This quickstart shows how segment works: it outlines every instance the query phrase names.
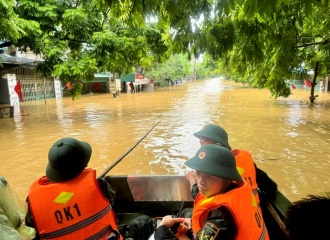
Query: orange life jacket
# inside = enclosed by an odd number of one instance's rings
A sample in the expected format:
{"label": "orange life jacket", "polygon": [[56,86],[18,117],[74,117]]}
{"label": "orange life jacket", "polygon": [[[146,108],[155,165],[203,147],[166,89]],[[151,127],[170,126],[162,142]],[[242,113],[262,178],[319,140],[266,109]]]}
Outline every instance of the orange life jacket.
{"label": "orange life jacket", "polygon": [[119,235],[115,214],[110,203],[103,195],[96,180],[96,174],[95,170],[89,169],[84,169],[80,175],[68,181],[58,183],[49,181],[45,176],[34,182],[31,187],[29,193],[29,204],[30,208],[38,234],[40,235],[40,239],[55,239],[59,240],[82,239],[96,239],[94,240],[105,239],[110,235]]}
{"label": "orange life jacket", "polygon": [[254,195],[256,204],[260,206],[260,200],[258,192],[258,187],[256,179],[256,171],[254,163],[251,155],[248,151],[244,150],[238,150],[236,149],[232,151],[235,156],[237,168],[243,179],[248,182],[251,187],[252,191]]}
{"label": "orange life jacket", "polygon": [[269,240],[268,232],[264,222],[260,208],[256,206],[253,206],[253,196],[247,181],[240,185],[240,186],[225,193],[216,195],[212,197],[205,197],[199,193],[196,198],[194,204],[192,220],[192,226],[194,234],[196,235],[198,231],[202,229],[208,216],[211,211],[223,206],[227,207],[232,214],[237,226],[237,233],[236,240]]}

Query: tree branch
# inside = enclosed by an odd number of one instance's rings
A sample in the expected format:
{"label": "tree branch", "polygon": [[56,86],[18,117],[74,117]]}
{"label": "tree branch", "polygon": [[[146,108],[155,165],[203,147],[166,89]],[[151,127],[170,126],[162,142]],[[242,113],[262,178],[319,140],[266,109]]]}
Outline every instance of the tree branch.
{"label": "tree branch", "polygon": [[80,43],[84,43],[87,41],[75,39],[74,38],[70,38],[66,36],[62,38],[59,39],[62,40],[66,40]]}
{"label": "tree branch", "polygon": [[318,45],[322,45],[326,44],[330,42],[330,40],[323,40],[325,41],[317,42],[313,42],[300,45],[297,46],[297,48],[305,47],[309,46]]}

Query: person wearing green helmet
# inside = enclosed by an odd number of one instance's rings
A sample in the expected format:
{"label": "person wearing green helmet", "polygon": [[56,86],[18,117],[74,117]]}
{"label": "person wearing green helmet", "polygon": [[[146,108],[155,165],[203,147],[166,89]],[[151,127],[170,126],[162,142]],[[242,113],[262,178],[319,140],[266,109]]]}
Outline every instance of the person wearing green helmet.
{"label": "person wearing green helmet", "polygon": [[117,218],[112,206],[114,204],[115,194],[110,185],[105,179],[96,177],[96,170],[88,167],[92,152],[92,148],[89,143],[70,137],[66,137],[58,140],[51,146],[48,152],[48,162],[44,176],[35,181],[31,186],[26,200],[28,206],[28,210],[25,218],[27,226],[35,228],[36,234],[34,240],[45,239],[109,239],[113,240],[122,239],[146,239],[151,235],[154,228],[154,222],[150,217],[143,215],[137,217],[130,221],[118,225]]}
{"label": "person wearing green helmet", "polygon": [[203,126],[201,130],[194,133],[192,134],[200,140],[201,147],[202,146],[206,144],[212,144],[217,143],[225,147],[230,150],[231,150],[231,148],[228,142],[228,135],[226,131],[221,127],[217,125],[212,124],[208,124],[204,126]]}
{"label": "person wearing green helmet", "polygon": [[[242,240],[269,239],[268,232],[263,219],[260,208],[253,204],[253,197],[250,187],[247,182],[243,180],[236,167],[236,162],[233,153],[228,149],[217,144],[209,144],[201,147],[192,158],[185,162],[186,166],[196,171],[196,179],[199,193],[195,199],[191,221],[193,234],[193,239],[205,239],[224,240],[235,239]],[[184,218],[171,218],[167,216],[162,219],[159,226],[155,232],[155,240],[176,239],[175,234],[170,229],[174,224],[186,221]]]}
{"label": "person wearing green helmet", "polygon": [[[62,239],[84,239],[97,236],[101,239],[105,239],[111,236],[116,236],[119,240],[119,235],[117,221],[112,206],[114,198],[114,193],[111,189],[111,186],[104,180],[96,180],[96,170],[87,167],[92,154],[92,148],[89,143],[70,137],[66,137],[58,140],[51,146],[48,152],[48,161],[45,172],[45,175],[33,182],[30,187],[26,201],[28,206],[28,210],[25,218],[27,226],[35,228],[36,232],[36,236],[34,240],[51,238]],[[98,219],[92,219],[96,215],[103,216]],[[106,229],[106,231],[101,231],[101,229]],[[110,209],[106,212],[104,209]]]}
{"label": "person wearing green helmet", "polygon": [[[241,149],[232,149],[228,142],[228,135],[226,131],[221,127],[217,125],[213,124],[207,124],[199,131],[192,134],[199,139],[201,146],[208,144],[212,144],[217,143],[224,147],[232,151],[235,157],[237,167],[239,171],[243,178],[249,183],[254,194],[256,200],[256,204],[260,204],[259,192],[261,191],[266,194],[268,199],[274,199],[276,195],[277,188],[277,184],[271,179],[269,177],[266,172],[263,171],[256,166],[251,155],[248,151]],[[192,187],[192,196],[194,197],[198,194],[198,190],[196,187],[195,180],[194,171],[190,171],[185,174],[190,183]]]}

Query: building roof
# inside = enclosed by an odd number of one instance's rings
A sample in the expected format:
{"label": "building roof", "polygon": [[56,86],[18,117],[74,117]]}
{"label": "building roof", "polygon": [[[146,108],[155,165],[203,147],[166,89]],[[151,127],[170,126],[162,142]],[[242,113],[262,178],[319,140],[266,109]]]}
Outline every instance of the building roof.
{"label": "building roof", "polygon": [[94,74],[94,79],[91,81],[89,81],[83,80],[84,84],[85,83],[89,82],[87,83],[100,82],[109,82],[109,80],[111,73],[98,73]]}
{"label": "building roof", "polygon": [[20,66],[30,67],[34,67],[36,63],[41,62],[40,60],[37,60],[23,57],[13,56],[6,54],[0,54],[0,66],[4,64],[4,68],[8,68]]}
{"label": "building roof", "polygon": [[120,80],[123,82],[135,82],[135,74],[134,73],[132,74],[128,74],[120,77]]}
{"label": "building roof", "polygon": [[29,63],[40,62],[40,61],[28,58],[21,57],[8,55],[9,54],[0,54],[0,58],[2,58],[2,62],[5,63],[15,63],[20,64]]}

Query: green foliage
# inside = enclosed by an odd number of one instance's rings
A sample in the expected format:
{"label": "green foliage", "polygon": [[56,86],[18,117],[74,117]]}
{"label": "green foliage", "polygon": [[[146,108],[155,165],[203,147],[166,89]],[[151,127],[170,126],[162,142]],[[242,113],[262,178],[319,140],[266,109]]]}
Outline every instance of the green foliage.
{"label": "green foliage", "polygon": [[4,14],[0,14],[0,39],[11,41],[22,51],[32,50],[36,54],[42,54],[45,61],[37,65],[36,71],[45,76],[58,76],[64,83],[69,82],[77,85],[71,90],[72,98],[79,97],[80,81],[92,81],[95,73],[106,71],[121,73],[133,71],[134,67],[144,68],[150,66],[152,59],[163,60],[167,47],[162,37],[163,32],[154,25],[145,25],[144,20],[144,14],[139,13],[142,9],[140,5],[130,1],[114,1],[92,0],[73,1],[57,0],[18,0],[16,6],[14,1],[8,0],[1,0],[0,8]]}
{"label": "green foliage", "polygon": [[168,81],[165,80],[165,78],[169,78],[173,80],[180,79],[189,75],[193,74],[193,63],[188,60],[186,55],[180,54],[179,54],[171,56],[166,62],[160,63],[155,62],[152,66],[147,69],[146,68],[145,74],[146,76],[155,80],[155,83],[161,86],[165,86],[168,85]]}
{"label": "green foliage", "polygon": [[79,99],[81,95],[81,90],[83,86],[83,84],[81,83],[74,83],[71,85],[71,89],[67,90],[72,97],[72,100]]}
{"label": "green foliage", "polygon": [[145,33],[146,41],[149,46],[149,48],[153,54],[154,57],[159,61],[160,61],[164,58],[162,58],[163,54],[167,51],[167,47],[165,43],[162,38],[162,32],[159,30],[151,26],[150,26],[146,28]]}
{"label": "green foliage", "polygon": [[68,60],[54,66],[53,75],[65,80],[65,82],[70,82],[72,86],[71,90],[68,91],[72,95],[72,99],[79,98],[83,85],[81,81],[83,80],[88,81],[92,81],[94,78],[94,74],[97,70],[95,58],[90,57],[89,55],[81,56],[73,54],[68,54]]}
{"label": "green foliage", "polygon": [[198,42],[194,42],[195,49],[200,52],[207,52],[215,61],[219,61],[218,67],[221,74],[230,75],[232,79],[247,83],[254,87],[269,89],[273,97],[286,97],[290,95],[290,85],[286,83],[288,79],[304,78],[305,69],[301,74],[298,70],[304,62],[307,69],[314,68],[315,62],[320,61],[320,74],[328,74],[329,58],[328,44],[316,44],[320,42],[328,43],[329,31],[328,1],[258,1],[246,0],[243,5],[230,8],[229,14],[219,10],[219,15],[205,23],[200,31],[201,35]]}
{"label": "green foliage", "polygon": [[[320,61],[319,74],[327,74],[329,66],[329,14],[329,0],[303,0],[299,1],[291,0],[227,0],[205,1],[155,1],[151,0],[144,2],[153,3],[150,8],[154,12],[158,13],[159,21],[164,26],[169,23],[172,30],[170,35],[170,45],[169,49],[171,53],[187,52],[196,56],[206,53],[217,63],[217,69],[210,70],[210,72],[228,75],[233,79],[247,83],[254,87],[269,89],[273,97],[286,97],[290,95],[290,90],[287,80],[297,77],[301,78],[305,77],[301,73],[297,74],[303,62],[307,69],[314,68],[315,62]],[[202,17],[203,22],[195,21]],[[175,9],[169,7],[175,3]],[[209,71],[205,69],[205,75]]]}
{"label": "green foliage", "polygon": [[[182,66],[183,60],[170,58],[166,65],[162,63],[173,54],[183,53],[188,60],[203,54],[212,58],[207,64],[213,63],[213,68],[198,66],[196,71],[202,75],[215,74],[229,75],[234,80],[244,82],[258,88],[268,88],[274,97],[291,95],[287,80],[298,77],[304,77],[298,70],[304,62],[306,69],[314,68],[316,60],[320,63],[318,73],[324,75],[329,73],[329,54],[330,30],[329,0],[203,0],[166,0],[162,1],[150,0],[85,0],[77,1],[55,0],[0,0],[0,39],[12,42],[23,51],[29,49],[44,56],[45,61],[37,66],[36,70],[44,75],[60,76],[64,82],[73,81],[91,80],[94,73],[106,71],[121,73],[130,73],[135,68],[145,70],[162,82],[165,76],[177,78],[187,75],[191,70],[182,70],[190,67]],[[154,17],[159,20],[154,23],[146,23],[146,18]],[[161,71],[156,73],[156,66],[160,67]]]}
{"label": "green foliage", "polygon": [[33,21],[29,21],[21,17],[15,12],[16,8],[16,1],[12,0],[0,0],[0,40],[10,41],[16,43],[21,37],[29,34],[34,31],[38,31],[39,25],[38,23]]}

